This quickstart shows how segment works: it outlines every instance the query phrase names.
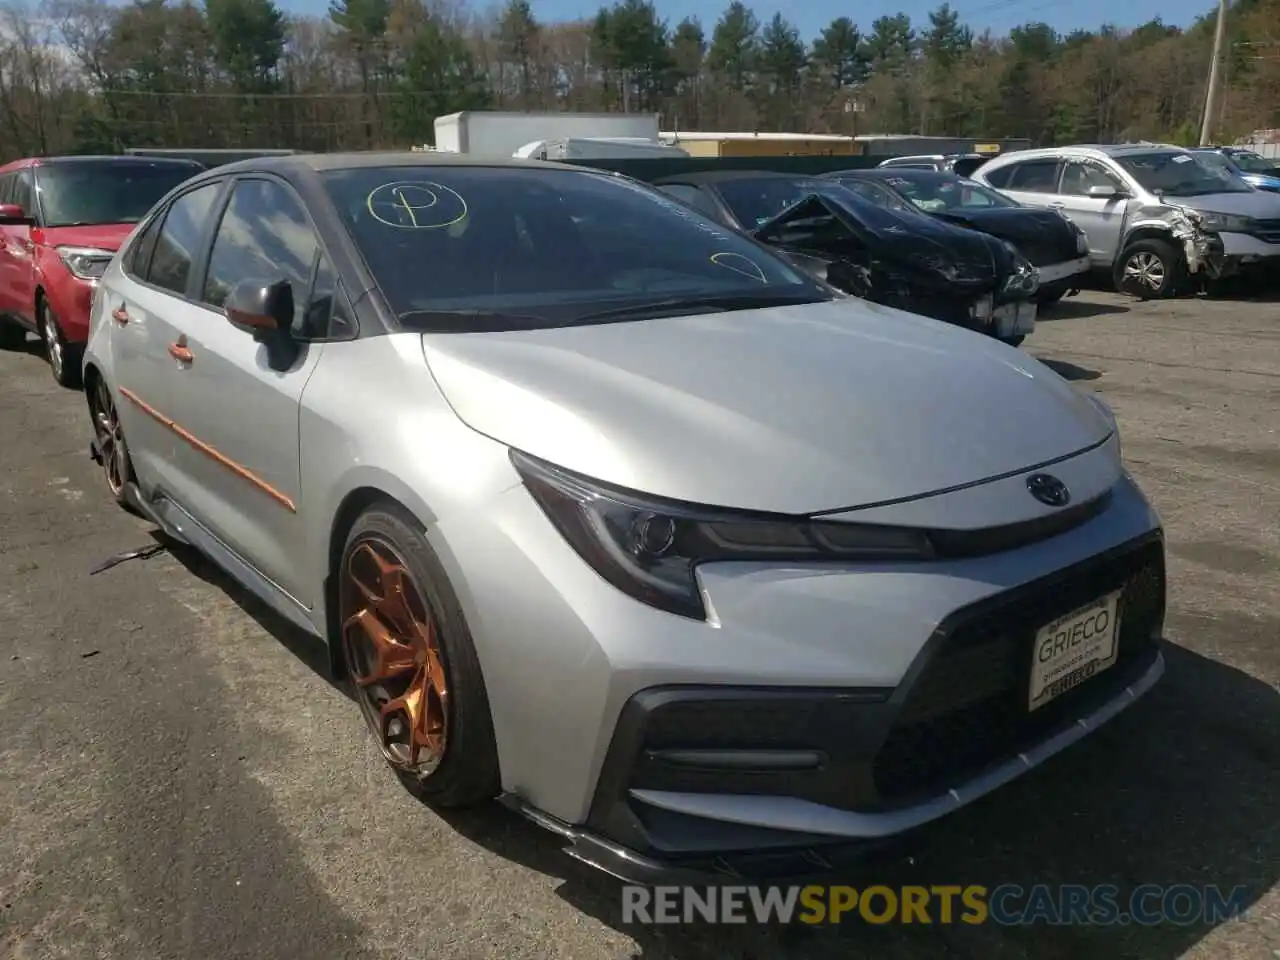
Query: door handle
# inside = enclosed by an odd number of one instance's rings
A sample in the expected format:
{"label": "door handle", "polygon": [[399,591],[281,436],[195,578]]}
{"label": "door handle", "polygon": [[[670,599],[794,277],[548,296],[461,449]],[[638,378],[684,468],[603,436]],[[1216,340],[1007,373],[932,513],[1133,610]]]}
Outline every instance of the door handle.
{"label": "door handle", "polygon": [[189,364],[193,361],[194,355],[184,343],[180,342],[170,343],[168,347],[169,354],[180,363]]}
{"label": "door handle", "polygon": [[113,320],[120,326],[126,325],[130,319],[128,312],[123,303],[121,306],[113,310],[111,315]]}

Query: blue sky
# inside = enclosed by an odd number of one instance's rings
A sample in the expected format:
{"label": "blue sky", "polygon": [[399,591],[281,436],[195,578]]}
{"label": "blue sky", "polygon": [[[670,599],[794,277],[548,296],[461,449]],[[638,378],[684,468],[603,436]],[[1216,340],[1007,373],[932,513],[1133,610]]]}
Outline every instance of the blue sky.
{"label": "blue sky", "polygon": [[[1123,3],[1107,0],[951,0],[963,19],[978,32],[988,27],[1000,35],[1013,26],[1033,20],[1044,20],[1064,32],[1081,28],[1092,29],[1107,21],[1121,27],[1134,27],[1159,16],[1167,23],[1184,26],[1213,6],[1212,0],[1129,0]],[[927,22],[927,12],[937,6],[942,0],[868,0],[855,6],[839,0],[810,0],[788,3],[781,0],[758,0],[750,4],[763,22],[780,11],[797,25],[807,41],[836,16],[849,16],[865,29],[878,16],[907,12],[914,21]],[[655,0],[659,13],[672,24],[689,15],[700,17],[708,33],[729,0]],[[601,4],[600,0],[531,0],[536,15],[543,20],[571,20],[593,16]],[[283,0],[282,7],[299,13],[324,14],[328,0]],[[481,0],[475,6],[499,5],[499,0]]]}

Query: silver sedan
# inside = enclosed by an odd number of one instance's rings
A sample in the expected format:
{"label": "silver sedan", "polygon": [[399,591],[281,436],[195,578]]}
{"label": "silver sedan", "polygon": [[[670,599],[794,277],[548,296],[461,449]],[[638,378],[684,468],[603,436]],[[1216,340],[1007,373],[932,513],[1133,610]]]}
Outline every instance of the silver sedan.
{"label": "silver sedan", "polygon": [[1163,670],[1164,548],[1158,519],[1123,467],[1115,420],[1107,408],[1025,354],[975,333],[833,293],[757,243],[630,179],[537,161],[482,161],[428,154],[269,157],[216,168],[176,188],[138,227],[100,281],[83,368],[94,443],[110,495],[218,563],[277,612],[327,644],[389,766],[417,795],[442,808],[497,798],[568,839],[573,855],[622,877],[652,878],[785,856],[809,868],[942,815],[1008,781],[1094,729],[1150,687]]}

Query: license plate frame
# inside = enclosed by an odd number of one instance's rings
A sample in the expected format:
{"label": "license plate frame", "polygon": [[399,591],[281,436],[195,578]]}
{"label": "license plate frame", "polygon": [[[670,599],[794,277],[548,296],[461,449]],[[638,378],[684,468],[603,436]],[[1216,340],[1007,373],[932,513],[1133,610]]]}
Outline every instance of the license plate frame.
{"label": "license plate frame", "polygon": [[[1119,651],[1120,601],[1124,590],[1116,589],[1036,629],[1032,652],[1027,694],[1027,712],[1034,712],[1114,665]],[[1100,616],[1105,613],[1105,623],[1099,623]]]}

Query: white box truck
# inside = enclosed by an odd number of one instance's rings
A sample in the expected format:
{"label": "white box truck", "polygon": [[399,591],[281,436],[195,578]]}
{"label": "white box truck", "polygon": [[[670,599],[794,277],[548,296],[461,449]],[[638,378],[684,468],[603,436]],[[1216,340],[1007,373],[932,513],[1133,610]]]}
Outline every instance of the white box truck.
{"label": "white box truck", "polygon": [[538,140],[597,138],[616,138],[659,141],[658,114],[466,111],[435,118],[435,148],[458,153],[510,157],[520,148]]}

